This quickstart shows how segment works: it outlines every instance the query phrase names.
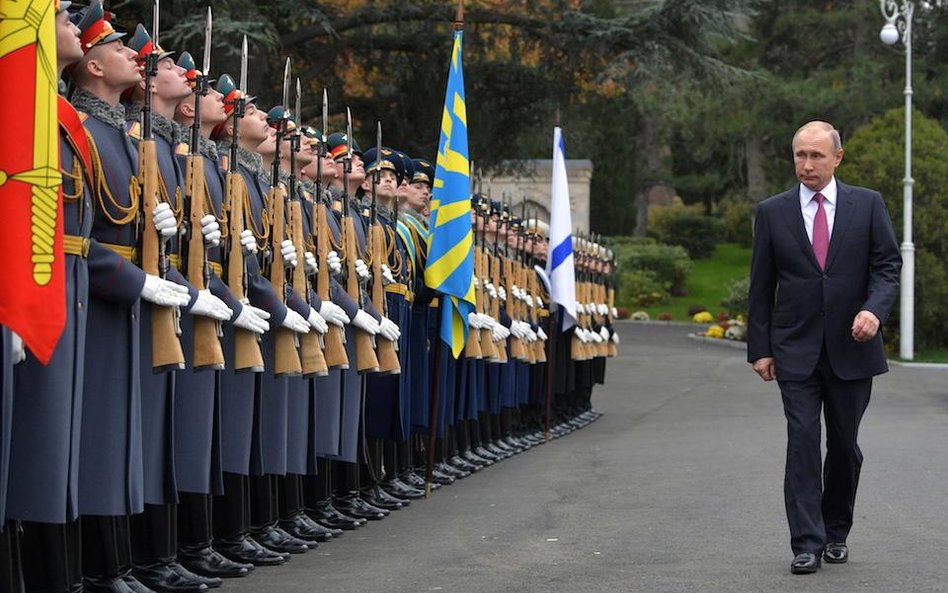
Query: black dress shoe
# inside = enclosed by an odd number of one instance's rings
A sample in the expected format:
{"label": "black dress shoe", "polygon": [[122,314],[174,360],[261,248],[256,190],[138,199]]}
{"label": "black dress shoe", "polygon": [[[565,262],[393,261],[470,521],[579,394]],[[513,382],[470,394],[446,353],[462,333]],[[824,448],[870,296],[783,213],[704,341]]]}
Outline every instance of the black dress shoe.
{"label": "black dress shoe", "polygon": [[490,451],[485,445],[479,445],[473,449],[473,453],[484,459],[494,462],[500,461],[502,457]]}
{"label": "black dress shoe", "polygon": [[255,566],[275,566],[283,564],[288,560],[290,554],[281,554],[264,548],[248,537],[243,537],[238,541],[224,540],[214,541],[215,550],[232,561],[243,564],[251,564]]}
{"label": "black dress shoe", "polygon": [[483,458],[478,455],[472,450],[465,450],[461,455],[462,458],[467,461],[482,468],[492,465],[493,461]]}
{"label": "black dress shoe", "polygon": [[202,593],[208,590],[207,584],[196,580],[174,570],[170,564],[156,564],[147,566],[135,565],[132,570],[132,576],[148,588],[158,593]]}
{"label": "black dress shoe", "polygon": [[155,593],[155,592],[137,579],[130,573],[126,573],[121,579],[128,588],[131,593]]}
{"label": "black dress shoe", "polygon": [[474,473],[480,470],[483,466],[474,464],[465,459],[460,455],[456,455],[447,460],[448,464],[467,472]]}
{"label": "black dress shoe", "polygon": [[89,577],[87,576],[83,578],[83,591],[91,593],[134,593],[128,585],[122,578],[116,577]]}
{"label": "black dress shoe", "polygon": [[506,451],[502,449],[497,445],[493,442],[487,443],[484,447],[500,459],[505,459],[511,457],[514,453],[511,451]]}
{"label": "black dress shoe", "polygon": [[205,584],[209,588],[219,588],[223,583],[221,578],[214,576],[207,576],[194,573],[182,565],[178,562],[172,562],[169,566],[173,571],[179,574],[182,578]]}
{"label": "black dress shoe", "polygon": [[840,564],[848,562],[848,547],[846,543],[827,543],[824,549],[823,556],[824,561],[830,564]]}
{"label": "black dress shoe", "polygon": [[368,489],[359,493],[359,498],[369,505],[388,511],[395,511],[400,510],[406,506],[407,501],[403,501],[392,497],[383,490]]}
{"label": "black dress shoe", "polygon": [[299,540],[272,526],[268,526],[259,531],[251,532],[251,539],[267,549],[280,553],[299,554],[307,552],[309,548],[306,544]]}
{"label": "black dress shoe", "polygon": [[[432,477],[433,487],[435,485],[444,486],[453,484],[457,479],[453,476],[448,474],[435,467],[432,472]],[[422,478],[423,480],[426,478]]]}
{"label": "black dress shoe", "polygon": [[329,501],[321,501],[313,508],[308,511],[308,515],[316,522],[330,529],[345,531],[357,529],[365,524],[364,520],[355,518],[344,514],[339,511]]}
{"label": "black dress shoe", "polygon": [[398,499],[408,502],[412,500],[417,500],[424,497],[424,492],[409,486],[400,480],[396,479],[391,479],[381,483],[379,489]]}
{"label": "black dress shoe", "polygon": [[290,535],[304,541],[309,541],[322,543],[332,539],[332,532],[320,526],[304,517],[303,513],[299,513],[290,518],[279,521],[279,527]]}
{"label": "black dress shoe", "polygon": [[368,504],[364,501],[356,494],[350,494],[333,500],[333,505],[343,514],[358,518],[374,521],[383,519],[391,513],[387,510],[381,509]]}
{"label": "black dress shoe", "polygon": [[329,541],[336,537],[341,536],[343,532],[342,529],[330,529],[318,523],[309,517],[304,511],[299,514],[299,521],[306,527],[306,531],[313,535],[308,539],[312,539],[321,543],[325,541]]}
{"label": "black dress shoe", "polygon": [[417,470],[405,472],[399,475],[399,479],[408,486],[419,490],[424,491],[426,483],[425,477],[426,469],[415,469]]}
{"label": "black dress shoe", "polygon": [[456,480],[464,478],[470,475],[470,472],[462,470],[450,464],[446,461],[442,461],[436,466],[435,471],[448,476]]}
{"label": "black dress shoe", "polygon": [[245,577],[255,568],[252,563],[235,562],[208,546],[200,549],[179,550],[177,558],[178,563],[193,573],[207,577],[232,578]]}
{"label": "black dress shoe", "polygon": [[805,552],[803,553],[797,554],[791,564],[791,573],[796,574],[808,574],[815,573],[820,566],[820,556],[811,552]]}

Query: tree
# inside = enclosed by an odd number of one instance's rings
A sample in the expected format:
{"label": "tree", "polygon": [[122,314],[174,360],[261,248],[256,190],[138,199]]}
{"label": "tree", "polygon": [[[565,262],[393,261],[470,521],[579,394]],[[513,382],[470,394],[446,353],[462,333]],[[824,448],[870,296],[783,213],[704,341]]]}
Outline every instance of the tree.
{"label": "tree", "polygon": [[[912,115],[914,199],[913,210],[913,241],[916,247],[915,286],[915,339],[917,347],[935,347],[948,345],[945,329],[943,306],[948,302],[948,272],[944,263],[948,257],[948,162],[944,157],[948,152],[948,134],[937,121],[915,110]],[[879,190],[885,197],[899,240],[902,234],[902,180],[904,176],[903,146],[905,109],[894,109],[857,130],[846,145],[844,159],[839,171],[839,177],[847,182]],[[899,315],[895,311],[887,322],[888,335],[897,336]]]}

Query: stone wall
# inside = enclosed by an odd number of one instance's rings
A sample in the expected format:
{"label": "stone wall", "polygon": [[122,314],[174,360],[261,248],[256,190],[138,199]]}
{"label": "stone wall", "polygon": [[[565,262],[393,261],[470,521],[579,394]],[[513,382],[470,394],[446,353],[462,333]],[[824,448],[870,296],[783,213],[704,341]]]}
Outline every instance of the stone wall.
{"label": "stone wall", "polygon": [[[526,200],[528,214],[536,210],[540,219],[548,222],[550,218],[550,209],[552,174],[552,159],[537,159],[509,163],[504,167],[505,171],[500,173],[484,172],[481,181],[480,191],[491,196],[494,201],[504,198],[511,204],[514,214],[520,216],[521,206]],[[566,164],[572,215],[573,229],[588,232],[590,217],[590,184],[593,171],[592,161],[585,159],[567,159]]]}

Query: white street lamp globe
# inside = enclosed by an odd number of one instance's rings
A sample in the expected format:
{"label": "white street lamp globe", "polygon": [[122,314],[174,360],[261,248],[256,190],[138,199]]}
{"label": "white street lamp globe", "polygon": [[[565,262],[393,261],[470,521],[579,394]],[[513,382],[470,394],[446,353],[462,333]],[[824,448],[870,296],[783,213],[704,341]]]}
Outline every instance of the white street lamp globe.
{"label": "white street lamp globe", "polygon": [[880,34],[880,38],[886,45],[893,45],[898,42],[900,36],[897,27],[891,23],[887,23],[882,27]]}

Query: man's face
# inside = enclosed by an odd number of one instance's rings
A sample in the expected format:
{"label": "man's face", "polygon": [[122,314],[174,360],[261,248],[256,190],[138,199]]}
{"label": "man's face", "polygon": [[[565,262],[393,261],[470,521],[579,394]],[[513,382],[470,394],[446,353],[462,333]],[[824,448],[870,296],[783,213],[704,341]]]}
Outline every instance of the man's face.
{"label": "man's face", "polygon": [[[256,149],[256,152],[265,157],[270,157],[275,154],[276,140],[276,131],[268,126],[266,128],[266,138],[260,143]],[[264,122],[266,126],[265,119]]]}
{"label": "man's face", "polygon": [[309,147],[308,139],[302,138],[300,149],[296,154],[296,161],[299,168],[302,168],[314,162],[314,156],[313,152]]}
{"label": "man's face", "polygon": [[191,95],[192,91],[187,81],[184,69],[176,65],[174,61],[170,58],[165,58],[158,63],[158,69],[153,81],[153,91],[161,98],[170,102],[183,100]]}
{"label": "man's face", "polygon": [[842,159],[843,152],[841,148],[834,152],[831,133],[811,126],[799,132],[793,143],[793,151],[796,175],[802,184],[814,191],[821,191],[829,183]]}
{"label": "man's face", "polygon": [[241,138],[245,140],[248,144],[253,144],[258,145],[269,137],[269,127],[266,121],[266,114],[255,107],[254,103],[246,106],[244,117],[240,121],[239,133]]}
{"label": "man's face", "polygon": [[69,21],[68,12],[64,10],[56,15],[57,54],[57,58],[60,68],[76,63],[83,58],[83,54],[80,38],[80,30],[73,24]]}
{"label": "man's face", "polygon": [[361,156],[354,154],[352,157],[352,170],[350,174],[350,182],[352,186],[357,186],[362,184],[365,179],[366,175],[363,162]]}
{"label": "man's face", "polygon": [[[396,193],[396,176],[394,172],[390,170],[384,169],[379,173],[379,181],[376,187],[377,196],[383,200],[388,201],[395,197]],[[362,184],[362,188],[366,191],[367,194],[371,192],[371,188],[374,176],[372,174],[368,174]]]}
{"label": "man's face", "polygon": [[406,175],[402,177],[401,183],[397,185],[396,196],[401,199],[405,199],[409,192],[410,185],[408,177],[406,172]]}
{"label": "man's face", "polygon": [[217,125],[226,121],[227,117],[223,100],[223,95],[215,89],[210,88],[205,96],[201,99],[201,118],[202,124]]}
{"label": "man's face", "polygon": [[85,62],[82,66],[87,68],[91,74],[102,78],[110,88],[126,89],[140,83],[142,79],[142,68],[138,65],[136,52],[122,44],[120,39],[110,42],[98,45],[90,50],[85,57]]}
{"label": "man's face", "polygon": [[408,207],[417,212],[422,212],[428,205],[430,197],[430,188],[427,183],[418,181],[410,184],[404,198],[404,202]]}
{"label": "man's face", "polygon": [[337,178],[337,170],[332,157],[327,150],[323,157],[322,168],[322,181],[324,185],[330,184],[333,180]]}

